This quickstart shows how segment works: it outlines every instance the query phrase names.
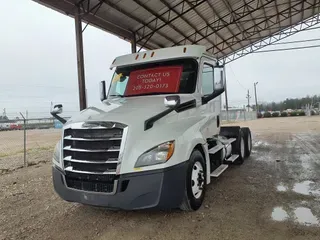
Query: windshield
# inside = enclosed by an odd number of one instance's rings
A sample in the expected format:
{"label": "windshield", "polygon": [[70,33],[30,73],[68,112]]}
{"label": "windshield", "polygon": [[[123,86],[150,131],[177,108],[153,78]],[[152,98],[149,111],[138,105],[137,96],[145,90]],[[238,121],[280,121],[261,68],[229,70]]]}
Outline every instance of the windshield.
{"label": "windshield", "polygon": [[195,92],[198,63],[193,59],[182,59],[180,60],[168,61],[134,66],[122,67],[117,68],[113,76],[109,92],[109,96],[117,96],[124,97],[148,95],[167,94],[177,94],[191,93]]}

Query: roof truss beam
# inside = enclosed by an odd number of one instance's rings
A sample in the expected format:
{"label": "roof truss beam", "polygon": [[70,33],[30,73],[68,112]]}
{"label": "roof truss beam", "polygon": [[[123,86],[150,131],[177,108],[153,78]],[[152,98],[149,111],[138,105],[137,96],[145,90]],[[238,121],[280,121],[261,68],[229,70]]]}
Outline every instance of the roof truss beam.
{"label": "roof truss beam", "polygon": [[[190,22],[186,17],[182,16],[181,15],[181,19],[186,23],[192,28],[195,29],[200,36],[204,37],[204,34],[200,33],[202,32],[197,31],[197,27]],[[172,11],[177,15],[179,15],[179,12],[176,10],[172,8],[171,7],[168,2],[167,2],[164,0],[160,0],[162,4],[164,4],[168,9]],[[206,42],[207,41],[214,46],[215,46],[215,42],[214,44],[210,39],[205,38]],[[185,1],[185,3],[186,3],[190,6],[188,1]],[[186,38],[186,37],[183,33],[183,37]],[[221,49],[217,49],[220,51],[221,51]],[[192,10],[196,11],[195,9]]]}
{"label": "roof truss beam", "polygon": [[[267,22],[270,21],[269,27],[275,26],[273,25],[280,26],[280,22],[287,20],[291,16],[294,16],[301,13],[301,8],[297,7],[302,4],[300,3],[303,1],[307,2],[305,4],[309,6],[304,9],[311,9],[315,7],[313,3],[309,3],[310,0],[302,0],[292,5],[291,15],[290,16],[290,12],[288,8],[284,9],[277,14],[278,13],[269,16],[265,19],[255,24],[247,29],[247,31],[249,34],[247,37],[249,38],[255,35],[257,30],[256,26],[264,24],[266,30],[267,26]],[[230,43],[231,45],[235,45],[237,41],[235,36],[233,36],[225,40],[226,41]],[[239,33],[235,35],[242,35]],[[255,45],[251,45],[252,48]],[[276,19],[275,21],[272,19]],[[243,40],[245,39],[240,39]]]}
{"label": "roof truss beam", "polygon": [[[229,0],[222,0],[222,1],[227,8],[230,12],[233,18],[236,18],[238,15],[233,11],[232,7],[228,1]],[[240,22],[239,24],[236,20],[235,24],[238,28],[240,33],[241,31],[243,35],[246,35],[247,34],[245,29],[244,28]],[[247,4],[245,0],[243,0],[243,6],[249,6],[251,5]],[[251,12],[249,14],[252,18]],[[251,44],[253,43],[251,42],[250,42]]]}
{"label": "roof truss beam", "polygon": [[[274,43],[293,35],[301,31],[307,30],[308,29],[320,23],[320,14],[317,15],[303,21],[296,25],[292,26],[289,27],[281,31],[258,42],[251,46],[249,46],[236,52],[222,58],[218,60],[224,63],[228,63],[254,52],[258,52],[258,50],[259,50]],[[319,2],[316,6],[315,4],[314,7],[320,7],[320,6]],[[300,12],[296,11],[295,15],[300,14]]]}
{"label": "roof truss beam", "polygon": [[[255,0],[251,0],[246,4],[242,5],[236,9],[233,10],[233,11],[226,14],[222,17],[221,18],[214,21],[208,25],[198,30],[200,31],[205,30],[203,31],[207,31],[207,28],[211,28],[211,27],[215,30],[213,31],[208,30],[208,34],[206,37],[216,33],[222,29],[233,24],[237,24],[240,20],[249,15],[251,11],[255,11],[258,9],[251,9],[253,8],[247,6],[252,3],[256,1]],[[264,3],[260,2],[260,8],[264,7],[268,5],[274,1],[275,0],[266,0]],[[191,37],[189,36],[193,36],[197,33],[194,32],[188,36]],[[178,42],[179,45],[181,43],[185,40],[183,39]],[[202,37],[195,42],[196,43],[202,40]]]}
{"label": "roof truss beam", "polygon": [[[221,15],[217,12],[211,2],[208,2],[208,4],[215,15],[220,19],[221,19]],[[234,33],[230,28],[229,26],[226,26],[226,28],[232,36],[233,34],[234,36]],[[244,47],[243,46],[243,44],[239,41],[240,46]],[[212,25],[208,24],[212,30],[213,31],[215,30],[210,26]]]}
{"label": "roof truss beam", "polygon": [[[160,30],[164,27],[170,24],[174,21],[198,6],[206,2],[206,0],[202,0],[200,1],[196,1],[195,5],[191,8],[190,7],[186,9],[184,2],[185,1],[182,1],[172,7],[172,9],[173,9],[181,5],[182,5],[182,10],[180,14],[176,16],[173,17],[171,16],[172,10],[165,11],[165,12],[159,15],[158,14],[154,15],[157,16],[147,24],[155,24],[155,30],[151,32],[147,33],[145,31],[145,25],[137,29],[135,32],[142,31],[141,38],[137,39],[137,43],[138,43],[146,39],[147,39],[155,33],[153,32],[157,32]],[[192,39],[192,37],[188,36],[186,36],[182,39],[187,40]],[[168,19],[164,19],[166,14]],[[136,1],[138,0],[133,0]]]}
{"label": "roof truss beam", "polygon": [[[254,17],[253,16],[252,12],[251,11],[250,16],[251,18],[254,23],[256,24],[256,21]],[[257,33],[261,39],[263,38],[260,32],[261,31],[257,31]],[[245,2],[246,4],[246,0],[242,0]],[[249,42],[252,44],[252,41]]]}
{"label": "roof truss beam", "polygon": [[[143,8],[154,16],[158,17],[156,18],[158,19],[162,21],[162,22],[166,22],[166,19],[162,16],[161,16],[153,10],[150,8],[145,5],[147,4],[143,4],[140,0],[132,0],[141,7]],[[186,38],[186,35],[176,27],[173,24],[169,23],[168,22],[168,26],[174,30],[175,31],[179,33],[182,37]],[[168,10],[172,11],[174,10],[170,9]],[[139,42],[139,41],[140,40],[136,41]],[[153,31],[155,31],[154,29]],[[158,32],[157,30],[156,32]],[[190,39],[189,40],[190,42]]]}
{"label": "roof truss beam", "polygon": [[[113,9],[115,9],[117,11],[122,13],[138,23],[142,25],[144,25],[152,31],[154,31],[154,28],[148,24],[144,22],[137,17],[136,17],[132,14],[125,11],[115,4],[109,0],[102,0],[103,4],[104,3]],[[165,35],[160,32],[157,32],[160,36],[168,40],[169,41],[174,41],[173,39]],[[157,46],[162,47],[164,46],[159,43],[155,43]],[[135,34],[134,31],[133,34]]]}
{"label": "roof truss beam", "polygon": [[[208,22],[207,21],[203,16],[197,9],[193,8],[193,10],[202,20],[203,21],[208,25]],[[215,47],[213,48],[216,49],[219,51],[221,51],[221,49],[216,46],[218,45],[209,39],[210,38],[204,38]],[[190,6],[188,7],[193,7],[192,3],[190,1],[186,0],[185,2]],[[204,37],[204,35],[200,32],[198,30],[198,34],[202,37]],[[217,34],[218,37],[222,40],[223,40],[222,36],[219,34]],[[192,28],[196,29],[195,27]],[[208,3],[209,5],[209,2]],[[195,37],[196,39],[196,36]]]}
{"label": "roof truss beam", "polygon": [[[208,21],[203,17],[201,13],[195,9],[194,8],[194,12],[207,24],[205,25],[208,25],[211,31],[215,31],[214,30],[210,25]],[[215,15],[219,18],[221,18],[220,16],[215,10],[211,2],[209,0],[207,3],[214,14]],[[227,29],[232,36],[234,34],[228,26]],[[223,40],[223,38],[218,32],[216,33],[218,37],[222,40]],[[191,3],[187,0],[185,1],[189,4]],[[233,48],[229,46],[233,51],[235,50]],[[213,50],[213,55],[214,53],[214,48]],[[222,44],[222,48],[224,47]]]}

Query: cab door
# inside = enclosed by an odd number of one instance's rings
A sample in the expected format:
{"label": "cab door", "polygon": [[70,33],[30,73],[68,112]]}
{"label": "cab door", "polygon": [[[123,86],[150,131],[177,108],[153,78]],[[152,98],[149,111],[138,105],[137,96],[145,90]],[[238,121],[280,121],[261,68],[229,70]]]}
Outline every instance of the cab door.
{"label": "cab door", "polygon": [[[220,121],[219,117],[221,109],[221,95],[206,102],[202,102],[201,108],[201,112],[202,122],[201,131],[205,139],[206,138],[210,138],[214,135],[219,134]],[[221,78],[225,74],[221,74],[221,67],[216,68],[216,62],[208,58],[203,57],[201,61],[200,70],[200,86],[201,94],[202,98],[209,96],[213,94],[217,85],[221,83]]]}

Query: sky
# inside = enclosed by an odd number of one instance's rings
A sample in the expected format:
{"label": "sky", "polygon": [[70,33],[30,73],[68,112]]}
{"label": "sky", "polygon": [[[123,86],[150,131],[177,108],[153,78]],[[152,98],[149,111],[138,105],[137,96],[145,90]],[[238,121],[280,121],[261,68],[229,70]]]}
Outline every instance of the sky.
{"label": "sky", "polygon": [[[65,115],[71,115],[79,110],[74,18],[73,19],[29,0],[11,0],[3,2],[0,11],[1,32],[0,45],[0,116],[5,107],[8,117],[17,117],[19,112],[28,112],[29,117],[40,117],[49,116],[51,103],[63,103]],[[254,103],[253,83],[258,81],[257,90],[259,102],[281,101],[287,98],[292,98],[320,94],[320,71],[319,64],[320,48],[313,48],[303,50],[250,54],[227,65],[227,81],[229,106],[241,106],[247,103],[246,96],[248,88],[251,96],[250,102]],[[109,83],[113,72],[108,68],[115,57],[121,55],[130,53],[131,47],[129,43],[115,36],[89,26],[83,33],[84,44],[85,71],[88,105],[94,105],[99,103],[99,82],[106,79]],[[301,40],[319,38],[320,29],[299,33],[283,41]],[[318,44],[312,42],[308,43],[273,46],[264,49],[270,49]]]}

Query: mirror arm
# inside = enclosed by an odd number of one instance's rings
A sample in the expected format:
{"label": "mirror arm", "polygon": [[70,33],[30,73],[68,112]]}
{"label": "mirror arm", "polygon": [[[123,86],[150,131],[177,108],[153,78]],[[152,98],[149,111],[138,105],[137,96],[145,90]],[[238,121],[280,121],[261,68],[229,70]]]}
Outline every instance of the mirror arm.
{"label": "mirror arm", "polygon": [[181,104],[177,104],[175,107],[169,108],[150,118],[146,120],[145,119],[144,125],[144,129],[145,131],[153,127],[154,122],[155,122],[160,119],[167,115],[178,108],[180,105]]}
{"label": "mirror arm", "polygon": [[61,117],[55,113],[52,113],[51,111],[51,115],[63,124],[64,124],[68,121],[67,120]]}
{"label": "mirror arm", "polygon": [[205,97],[202,97],[202,104],[205,104],[211,100],[221,95],[225,90],[224,88],[222,89],[215,91],[211,94]]}

